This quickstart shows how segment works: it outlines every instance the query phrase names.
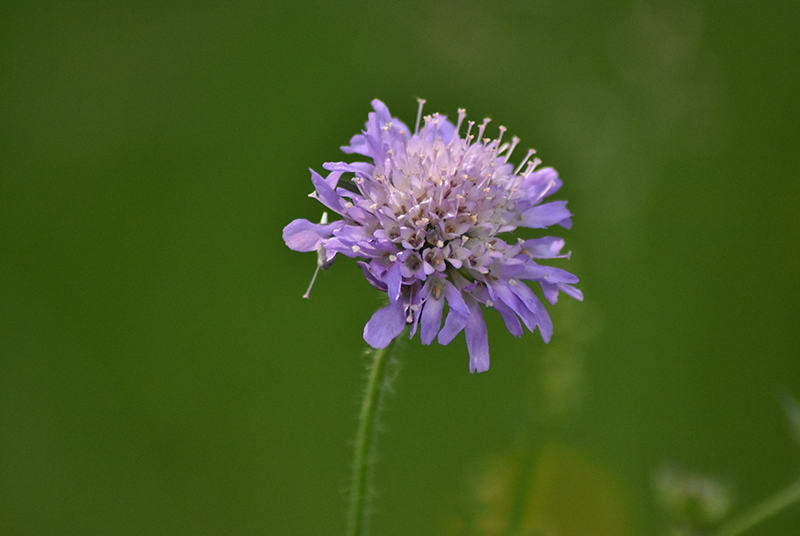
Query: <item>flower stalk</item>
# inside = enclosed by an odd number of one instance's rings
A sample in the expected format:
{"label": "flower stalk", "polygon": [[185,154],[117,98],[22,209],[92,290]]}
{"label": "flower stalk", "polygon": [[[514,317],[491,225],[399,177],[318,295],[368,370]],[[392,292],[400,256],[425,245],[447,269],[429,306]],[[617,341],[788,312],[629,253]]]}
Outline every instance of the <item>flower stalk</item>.
{"label": "flower stalk", "polygon": [[397,344],[384,348],[371,350],[372,361],[368,369],[368,380],[359,416],[351,483],[350,502],[346,532],[346,536],[363,536],[368,535],[371,497],[373,493],[373,470],[376,457],[376,434],[379,424],[380,413],[385,396],[392,390],[392,384],[399,370],[399,365],[390,351]]}

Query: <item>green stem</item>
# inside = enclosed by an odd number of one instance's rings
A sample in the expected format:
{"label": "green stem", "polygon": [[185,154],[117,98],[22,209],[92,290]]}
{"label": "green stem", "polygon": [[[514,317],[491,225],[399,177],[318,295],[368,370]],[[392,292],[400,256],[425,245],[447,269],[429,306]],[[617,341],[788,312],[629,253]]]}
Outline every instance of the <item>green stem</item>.
{"label": "green stem", "polygon": [[372,490],[372,468],[375,458],[375,435],[378,424],[379,414],[384,396],[391,390],[391,383],[397,372],[388,370],[393,365],[396,370],[396,363],[391,363],[386,349],[378,349],[371,352],[373,360],[369,369],[369,377],[359,417],[355,457],[352,470],[352,486],[350,496],[350,507],[346,532],[347,536],[365,536],[368,532],[368,525],[370,510],[369,506]]}
{"label": "green stem", "polygon": [[800,479],[799,479],[787,487],[767,498],[746,512],[734,518],[722,526],[720,530],[716,532],[716,536],[737,536],[744,533],[752,527],[769,518],[796,502],[800,501]]}

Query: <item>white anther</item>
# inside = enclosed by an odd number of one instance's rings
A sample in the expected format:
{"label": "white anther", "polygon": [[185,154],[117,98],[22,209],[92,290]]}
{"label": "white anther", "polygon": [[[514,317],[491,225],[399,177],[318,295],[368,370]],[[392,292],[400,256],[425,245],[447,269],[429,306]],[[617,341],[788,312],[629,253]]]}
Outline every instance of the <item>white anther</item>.
{"label": "white anther", "polygon": [[419,105],[415,128],[415,136],[419,131],[420,120],[422,116],[423,105],[427,102],[423,99],[419,98],[417,99],[419,104]]}

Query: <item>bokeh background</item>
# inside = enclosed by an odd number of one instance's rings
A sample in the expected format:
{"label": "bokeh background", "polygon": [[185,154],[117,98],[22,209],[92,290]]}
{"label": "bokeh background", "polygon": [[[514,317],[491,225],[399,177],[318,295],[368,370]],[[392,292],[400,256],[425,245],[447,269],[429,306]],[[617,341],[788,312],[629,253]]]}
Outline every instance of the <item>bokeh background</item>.
{"label": "bokeh background", "polygon": [[[800,98],[800,3],[726,3],[695,0],[592,2],[442,0],[438,2],[87,2],[69,3],[5,2],[0,9],[0,534],[342,534],[357,408],[365,372],[363,325],[382,301],[351,260],[342,259],[318,278],[310,300],[300,299],[314,270],[315,256],[288,251],[280,232],[293,218],[319,219],[322,207],[310,198],[309,168],[348,157],[338,151],[363,126],[372,98],[381,98],[399,118],[413,124],[417,97],[427,98],[426,111],[494,118],[559,171],[574,219],[574,228],[560,232],[574,256],[558,264],[579,275],[586,300],[551,307],[556,333],[548,346],[536,333],[513,339],[495,313],[487,314],[493,366],[486,374],[470,375],[463,336],[446,347],[410,342],[382,422],[373,534],[437,534],[662,535],[670,523],[653,483],[663,471],[695,472],[716,478],[739,512],[798,477],[800,454],[780,401],[787,392],[800,397]],[[800,510],[794,507],[752,531],[753,535],[800,534]]]}

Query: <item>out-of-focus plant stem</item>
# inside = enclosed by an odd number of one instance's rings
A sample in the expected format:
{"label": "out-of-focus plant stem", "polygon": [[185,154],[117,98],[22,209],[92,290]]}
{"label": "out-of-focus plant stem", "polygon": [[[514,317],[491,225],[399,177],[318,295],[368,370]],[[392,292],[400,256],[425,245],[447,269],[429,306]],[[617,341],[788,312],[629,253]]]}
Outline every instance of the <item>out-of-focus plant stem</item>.
{"label": "out-of-focus plant stem", "polygon": [[800,479],[796,479],[792,484],[760,502],[749,510],[735,517],[726,523],[716,532],[714,536],[737,536],[744,533],[761,522],[777,514],[782,510],[795,503],[800,502]]}

